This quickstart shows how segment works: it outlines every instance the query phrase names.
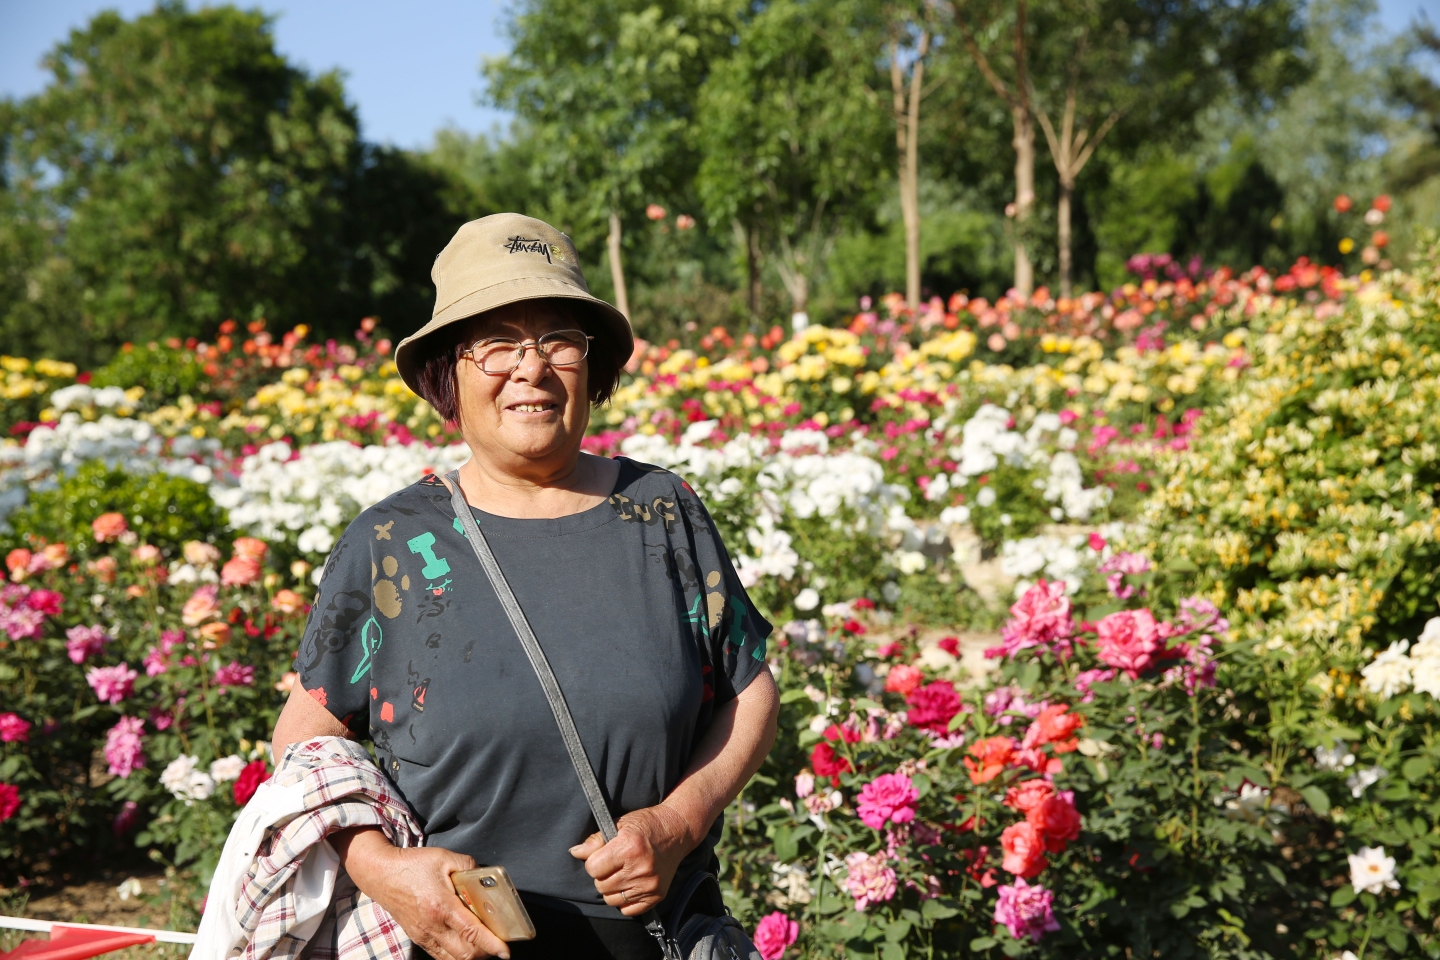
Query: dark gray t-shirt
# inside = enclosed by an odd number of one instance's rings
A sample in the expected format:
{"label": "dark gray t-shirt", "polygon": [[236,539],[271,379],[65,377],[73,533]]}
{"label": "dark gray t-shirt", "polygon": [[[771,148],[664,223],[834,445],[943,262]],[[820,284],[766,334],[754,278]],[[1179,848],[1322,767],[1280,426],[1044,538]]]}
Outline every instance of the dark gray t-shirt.
{"label": "dark gray t-shirt", "polygon": [[[427,477],[367,510],[350,525],[329,557],[296,663],[303,687],[361,738],[372,740],[382,767],[420,817],[429,845],[469,854],[481,865],[504,865],[521,891],[539,903],[617,918],[568,848],[597,830],[539,682],[452,509],[449,492],[437,477]],[[610,501],[578,514],[553,520],[516,520],[473,511],[557,676],[614,816],[657,804],[675,787],[718,706],[732,699],[763,669],[770,626],[750,604],[707,512],[689,485],[669,471],[621,458],[621,473]],[[711,860],[718,822],[707,841],[682,863],[674,885]]]}

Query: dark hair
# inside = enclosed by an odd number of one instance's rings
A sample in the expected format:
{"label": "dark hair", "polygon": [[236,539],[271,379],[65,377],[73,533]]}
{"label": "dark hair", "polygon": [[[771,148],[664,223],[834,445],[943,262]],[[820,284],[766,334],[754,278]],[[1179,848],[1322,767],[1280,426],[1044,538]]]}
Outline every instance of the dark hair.
{"label": "dark hair", "polygon": [[[445,421],[458,422],[460,415],[457,369],[461,351],[474,342],[488,317],[488,312],[455,322],[415,343],[417,376],[420,394]],[[609,400],[618,386],[628,356],[623,356],[602,319],[585,303],[564,298],[545,298],[545,303],[558,312],[569,315],[584,332],[593,337],[587,358],[589,399],[594,406],[601,406]]]}

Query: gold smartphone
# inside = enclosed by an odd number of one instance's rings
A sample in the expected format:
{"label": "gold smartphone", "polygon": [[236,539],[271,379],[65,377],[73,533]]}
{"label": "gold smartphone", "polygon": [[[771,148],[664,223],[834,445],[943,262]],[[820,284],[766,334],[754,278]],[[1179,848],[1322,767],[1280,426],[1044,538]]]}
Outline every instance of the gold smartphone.
{"label": "gold smartphone", "polygon": [[502,866],[487,866],[451,874],[452,883],[457,894],[482,924],[501,940],[507,942],[534,939],[536,930],[506,869]]}

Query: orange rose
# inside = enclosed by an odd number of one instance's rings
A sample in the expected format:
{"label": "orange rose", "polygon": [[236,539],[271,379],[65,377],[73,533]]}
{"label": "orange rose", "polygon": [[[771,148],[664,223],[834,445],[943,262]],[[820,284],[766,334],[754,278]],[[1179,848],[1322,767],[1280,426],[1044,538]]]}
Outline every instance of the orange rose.
{"label": "orange rose", "polygon": [[271,602],[272,608],[283,614],[292,614],[303,610],[305,606],[305,601],[300,595],[289,589],[282,589],[276,593]]}
{"label": "orange rose", "polygon": [[6,565],[10,572],[11,579],[17,582],[23,580],[27,573],[32,556],[31,551],[21,548],[10,550],[6,557]]}
{"label": "orange rose", "polygon": [[1028,879],[1035,877],[1048,866],[1044,848],[1044,837],[1040,829],[1027,820],[1007,827],[1002,833],[1001,842],[1004,854],[1001,868],[1017,876]]}
{"label": "orange rose", "polygon": [[1046,706],[1034,721],[1025,738],[1025,746],[1036,746],[1048,743],[1057,743],[1068,739],[1086,722],[1084,716],[1077,714],[1068,714],[1068,704]]}
{"label": "orange rose", "polygon": [[101,515],[92,521],[92,530],[97,542],[106,542],[117,539],[128,530],[128,526],[123,515],[117,512],[109,512]]}
{"label": "orange rose", "polygon": [[225,563],[221,571],[221,584],[228,586],[244,586],[252,584],[260,578],[261,572],[260,561],[251,556],[237,555]]}
{"label": "orange rose", "polygon": [[264,541],[251,537],[241,537],[234,541],[233,547],[236,556],[254,559],[257,563],[264,559],[268,551],[268,546]]}
{"label": "orange rose", "polygon": [[112,557],[107,556],[88,562],[87,569],[95,576],[103,582],[108,584],[114,582],[118,568],[118,562]]}
{"label": "orange rose", "polygon": [[1003,736],[995,736],[978,741],[970,747],[969,751],[980,763],[966,756],[963,761],[969,773],[970,780],[977,785],[988,782],[1000,774],[1008,763],[1014,758],[1015,743],[1011,738]]}
{"label": "orange rose", "polygon": [[231,636],[231,629],[229,625],[223,622],[212,621],[198,628],[197,633],[201,640],[204,649],[214,649],[223,645],[228,642]]}
{"label": "orange rose", "polygon": [[1004,802],[1007,806],[1027,814],[1036,807],[1042,804],[1056,793],[1053,786],[1043,779],[1031,779],[1012,787],[1007,791]]}
{"label": "orange rose", "polygon": [[69,560],[69,554],[67,545],[63,543],[49,544],[43,549],[42,553],[50,565],[52,569],[61,567]]}
{"label": "orange rose", "polygon": [[1027,812],[1027,821],[1033,825],[1043,834],[1045,847],[1051,853],[1062,853],[1068,844],[1078,839],[1081,826],[1081,817],[1073,804],[1073,791],[1063,791],[1049,797]]}
{"label": "orange rose", "polygon": [[132,584],[125,589],[125,594],[128,598],[137,599],[144,596],[145,592],[145,586],[138,584]]}
{"label": "orange rose", "polygon": [[885,680],[885,690],[907,696],[922,684],[924,677],[922,671],[912,665],[898,664],[892,667]]}

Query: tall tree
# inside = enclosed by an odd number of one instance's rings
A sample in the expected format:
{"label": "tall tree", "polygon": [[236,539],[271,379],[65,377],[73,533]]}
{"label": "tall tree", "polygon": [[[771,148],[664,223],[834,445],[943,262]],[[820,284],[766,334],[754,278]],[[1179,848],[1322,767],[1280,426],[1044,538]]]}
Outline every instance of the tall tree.
{"label": "tall tree", "polygon": [[734,54],[717,64],[701,92],[696,141],[703,156],[696,185],[712,224],[755,224],[789,295],[795,320],[804,323],[810,291],[840,228],[874,203],[883,156],[886,124],[877,91],[871,86],[875,60],[872,39],[879,31],[871,9],[855,1],[773,0],[743,25]]}
{"label": "tall tree", "polygon": [[42,93],[1,110],[4,179],[0,239],[8,280],[0,283],[0,320],[8,346],[98,363],[122,341],[211,332],[227,317],[307,323],[321,331],[350,332],[361,315],[388,305],[407,315],[428,308],[428,257],[422,252],[449,223],[428,179],[396,151],[366,149],[358,140],[355,115],[335,74],[312,78],[277,54],[267,16],[224,6],[189,12],[180,3],[166,3],[131,21],[104,12],[56,46],[44,61],[53,78]]}
{"label": "tall tree", "polygon": [[1014,251],[1014,287],[1027,298],[1034,288],[1034,266],[1027,247],[1027,231],[1035,201],[1035,132],[1030,100],[1031,89],[1028,66],[1030,38],[1027,28],[1028,0],[1015,0],[1012,10],[1001,0],[953,0],[952,9],[957,31],[983,76],[1011,113],[1013,133],[1015,196],[1013,207],[1015,226]]}
{"label": "tall tree", "polygon": [[1059,282],[1061,296],[1070,296],[1072,279],[1072,203],[1078,177],[1107,135],[1122,121],[1140,126],[1133,139],[1160,140],[1155,130],[1167,130],[1169,138],[1188,130],[1193,117],[1223,93],[1242,99],[1275,93],[1289,71],[1278,70],[1299,40],[1296,10],[1283,0],[1075,0],[1049,0],[1034,7],[1029,103],[1044,133],[1059,183],[1057,202]]}
{"label": "tall tree", "polygon": [[602,4],[584,0],[523,0],[509,25],[512,52],[484,63],[491,102],[514,111],[527,125],[534,179],[544,185],[550,213],[570,231],[582,247],[604,235],[618,307],[629,313],[622,253],[627,229],[644,222],[645,207],[684,193],[699,163],[688,135],[697,90],[707,75],[711,60],[728,51],[740,0],[618,0]]}
{"label": "tall tree", "polygon": [[896,138],[899,196],[905,235],[906,257],[906,302],[911,309],[918,308],[921,292],[919,181],[919,142],[921,101],[926,92],[924,82],[926,63],[933,37],[929,3],[923,3],[919,12],[907,5],[891,12],[888,54]]}

